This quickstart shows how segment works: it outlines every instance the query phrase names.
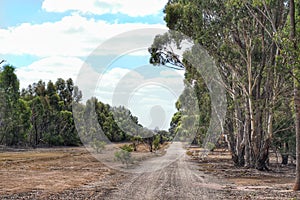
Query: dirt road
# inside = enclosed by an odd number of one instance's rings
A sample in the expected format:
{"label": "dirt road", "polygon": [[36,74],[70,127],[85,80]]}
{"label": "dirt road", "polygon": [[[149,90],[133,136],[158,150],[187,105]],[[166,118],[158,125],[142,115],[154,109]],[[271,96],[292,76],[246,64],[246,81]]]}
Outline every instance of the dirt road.
{"label": "dirt road", "polygon": [[173,143],[163,157],[153,158],[143,163],[133,171],[137,172],[128,180],[119,186],[117,190],[107,196],[103,199],[134,199],[138,200],[145,199],[153,200],[158,199],[198,199],[196,200],[205,199],[216,199],[216,195],[214,194],[214,190],[220,189],[222,185],[214,183],[214,180],[207,176],[197,170],[197,165],[187,158],[187,157],[181,143]]}
{"label": "dirt road", "polygon": [[[13,199],[48,200],[75,200],[93,200],[136,199],[140,200],[149,199],[153,200],[192,199],[215,199],[263,200],[261,199],[283,200],[300,199],[300,193],[291,191],[294,180],[295,166],[278,166],[271,158],[271,172],[261,172],[254,169],[242,169],[233,166],[229,152],[214,151],[204,159],[198,159],[191,156],[202,150],[198,148],[192,148],[188,150],[189,157],[181,144],[173,142],[169,147],[163,157],[150,153],[152,157],[147,154],[148,159],[137,165],[131,166],[123,171],[119,171],[108,167],[95,158],[84,148],[73,148],[41,149],[21,151],[8,151],[0,152],[0,199],[7,200]],[[147,155],[140,151],[137,155]]]}
{"label": "dirt road", "polygon": [[199,166],[186,156],[186,150],[182,148],[182,144],[174,142],[168,148],[164,156],[151,158],[129,169],[124,169],[126,172],[111,170],[93,158],[83,149],[78,149],[44,150],[40,152],[33,151],[13,153],[5,153],[1,154],[0,164],[1,164],[0,176],[3,181],[0,188],[0,199],[88,199],[139,199],[149,199],[153,200],[160,199],[215,199],[213,193],[213,186],[217,189],[221,186],[217,184],[205,184],[213,182],[204,173],[199,171]]}

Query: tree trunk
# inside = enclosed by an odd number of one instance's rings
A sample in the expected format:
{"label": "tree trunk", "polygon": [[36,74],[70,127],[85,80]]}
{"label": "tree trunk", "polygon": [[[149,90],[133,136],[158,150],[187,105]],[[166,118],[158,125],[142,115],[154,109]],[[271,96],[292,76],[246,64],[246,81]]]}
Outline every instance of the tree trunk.
{"label": "tree trunk", "polygon": [[267,164],[267,161],[269,157],[269,150],[271,142],[271,139],[269,138],[267,139],[266,139],[263,146],[261,150],[258,158],[256,162],[255,168],[259,170],[267,170],[267,171],[269,170],[266,164]]}
{"label": "tree trunk", "polygon": [[[294,96],[295,116],[295,120],[296,140],[296,174],[295,183],[293,189],[294,191],[300,190],[300,103],[299,84],[295,78],[294,79]],[[296,45],[295,41],[296,33],[295,14],[295,2],[294,0],[290,0],[290,22],[291,28],[290,39],[294,45],[295,50],[297,48]],[[293,71],[294,77],[297,77],[298,73],[297,68],[293,65],[296,63],[291,63],[293,66]]]}
{"label": "tree trunk", "polygon": [[270,170],[267,168],[267,164],[269,157],[269,150],[271,143],[271,142],[273,135],[273,101],[272,101],[270,110],[268,114],[267,127],[267,135],[265,140],[263,144],[263,146],[260,152],[259,157],[256,163],[256,168],[259,170]]}
{"label": "tree trunk", "polygon": [[251,151],[250,138],[250,118],[248,110],[248,104],[249,103],[245,102],[245,107],[247,112],[245,114],[244,132],[245,148],[245,166],[247,167],[251,167]]}
{"label": "tree trunk", "polygon": [[149,151],[152,152],[153,152],[153,137],[150,137],[146,139],[149,147]]}
{"label": "tree trunk", "polygon": [[[227,130],[227,134],[225,134],[225,141],[227,142],[228,148],[231,154],[232,160],[233,161],[235,166],[236,166],[238,162],[238,158],[237,157],[235,148],[236,144],[234,134],[234,130],[233,126],[232,117],[228,117],[226,123],[225,123],[227,127],[226,130]],[[227,115],[229,113],[228,111]]]}
{"label": "tree trunk", "polygon": [[232,158],[232,162],[233,161],[235,166],[239,167],[243,167],[245,163],[244,157],[245,151],[245,147],[244,142],[240,141],[239,143],[236,135],[237,133],[234,124],[235,124],[233,119],[234,114],[232,109],[231,111],[226,114],[229,114],[230,112],[230,116],[228,117],[227,118],[226,124],[227,128],[226,128],[228,133],[226,134],[225,139],[228,145],[228,149],[230,150]]}
{"label": "tree trunk", "polygon": [[282,160],[281,164],[286,165],[288,164],[288,156],[289,158],[288,154],[283,153],[282,155],[281,153]]}
{"label": "tree trunk", "polygon": [[285,142],[283,144],[283,152],[281,154],[282,160],[281,164],[286,165],[288,164],[288,157],[289,159],[288,150],[288,144],[289,143]]}
{"label": "tree trunk", "polygon": [[[234,112],[235,120],[234,132],[236,136],[236,152],[237,156],[236,165],[242,167],[245,165],[245,144],[243,126],[242,111],[240,107],[239,102],[236,97],[236,94],[233,95],[233,100],[235,105]],[[234,91],[236,92],[235,89]]]}
{"label": "tree trunk", "polygon": [[134,140],[132,143],[133,145],[133,151],[137,151],[137,141]]}
{"label": "tree trunk", "polygon": [[294,97],[295,115],[296,139],[296,175],[295,184],[293,190],[300,190],[300,99],[299,90],[297,84],[295,84],[294,89]]}

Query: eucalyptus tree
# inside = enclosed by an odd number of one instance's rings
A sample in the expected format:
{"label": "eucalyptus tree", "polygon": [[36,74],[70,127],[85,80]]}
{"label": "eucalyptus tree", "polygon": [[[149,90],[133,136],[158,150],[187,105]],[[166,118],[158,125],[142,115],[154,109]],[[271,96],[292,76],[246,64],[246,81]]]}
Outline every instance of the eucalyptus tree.
{"label": "eucalyptus tree", "polygon": [[30,120],[32,125],[32,129],[29,142],[34,146],[35,146],[39,145],[42,140],[43,142],[43,138],[45,131],[45,123],[44,118],[45,112],[45,108],[42,102],[41,97],[37,96],[36,95],[29,103],[29,104],[31,111],[31,115]]}
{"label": "eucalyptus tree", "polygon": [[[194,0],[187,1],[183,0],[170,0],[167,4],[164,11],[166,15],[165,20],[168,27],[172,30],[180,32],[191,38],[198,44],[202,45],[215,60],[220,72],[223,76],[223,83],[228,92],[228,115],[226,132],[233,159],[236,165],[254,167],[261,170],[267,169],[267,161],[273,135],[274,119],[274,111],[279,103],[279,96],[284,92],[289,89],[285,84],[285,73],[284,66],[277,62],[277,58],[280,54],[280,45],[276,39],[277,32],[283,28],[287,20],[288,8],[288,2],[285,0],[254,1],[240,0],[213,1],[203,0],[202,1]],[[159,64],[165,64],[164,61],[169,59],[157,59],[157,57],[168,58],[164,55],[160,56],[160,52],[163,48],[154,49],[152,48],[150,52],[152,56],[151,62],[155,62]],[[201,79],[201,75],[196,74],[192,67],[186,69],[186,80],[190,76],[196,76],[191,81]],[[163,47],[168,43],[164,41],[165,35],[155,38]],[[183,59],[181,63],[187,66],[190,64]]]}
{"label": "eucalyptus tree", "polygon": [[17,131],[19,123],[18,124],[17,108],[19,96],[20,96],[19,91],[19,81],[15,73],[15,69],[13,66],[9,65],[4,65],[1,72],[0,73],[0,90],[3,96],[1,96],[2,109],[1,110],[1,119],[2,123],[1,130],[1,135],[0,142],[5,144],[8,145],[13,145],[17,144],[18,137],[18,133]]}

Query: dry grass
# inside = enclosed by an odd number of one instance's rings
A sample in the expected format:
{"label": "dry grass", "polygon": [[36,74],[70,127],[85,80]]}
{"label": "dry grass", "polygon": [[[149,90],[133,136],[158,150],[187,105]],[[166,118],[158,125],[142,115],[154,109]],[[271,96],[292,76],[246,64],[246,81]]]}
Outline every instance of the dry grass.
{"label": "dry grass", "polygon": [[[98,160],[83,147],[79,147],[77,148],[54,148],[19,151],[15,150],[8,152],[0,152],[0,199],[12,195],[18,196],[21,194],[39,193],[39,197],[45,197],[45,200],[51,194],[58,194],[70,190],[76,190],[86,185],[104,181],[101,184],[107,185],[105,189],[109,190],[115,187],[111,180],[114,176],[123,178],[123,174],[109,168]],[[143,144],[139,144],[137,152],[133,152],[133,156],[136,161],[141,161],[152,157],[161,155],[163,151],[169,144],[162,145],[159,151],[155,153],[150,153],[147,145]],[[116,145],[117,148],[130,143],[121,143]],[[109,144],[106,149],[111,150]],[[122,180],[118,177],[118,182]]]}
{"label": "dry grass", "polygon": [[104,166],[89,154],[88,154],[84,148],[76,148],[72,149],[53,149],[38,151],[40,150],[23,152],[10,152],[0,153],[0,164],[1,168],[0,173],[0,195],[6,195],[16,193],[25,192],[33,190],[40,190],[46,193],[53,192],[57,192],[76,187],[91,181],[95,181],[101,179],[106,175],[110,173],[110,170]]}

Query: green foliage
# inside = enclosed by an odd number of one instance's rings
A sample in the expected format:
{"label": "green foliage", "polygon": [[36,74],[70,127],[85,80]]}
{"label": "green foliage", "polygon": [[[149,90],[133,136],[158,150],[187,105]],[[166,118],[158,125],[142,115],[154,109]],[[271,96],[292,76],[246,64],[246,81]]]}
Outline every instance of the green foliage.
{"label": "green foliage", "polygon": [[[69,79],[65,80],[60,77],[54,84],[51,80],[46,83],[42,80],[30,85],[19,93],[19,82],[15,73],[15,67],[8,65],[4,65],[0,71],[0,144],[11,145],[30,145],[35,147],[42,146],[76,146],[81,144],[81,139],[85,142],[94,141],[90,138],[97,138],[97,141],[104,141],[92,143],[99,153],[105,145],[106,138],[98,138],[100,132],[103,131],[107,138],[113,142],[130,141],[132,136],[125,133],[130,133],[137,136],[143,128],[138,122],[138,118],[132,115],[130,111],[123,106],[111,108],[110,106],[99,101],[95,98],[89,99],[85,105],[80,103],[82,98],[82,94],[78,87],[74,85],[73,80]],[[73,102],[78,110],[78,129],[80,133],[80,138],[75,125],[73,111]],[[134,139],[138,142],[142,142],[142,137]],[[98,122],[103,130],[99,129]]]}
{"label": "green foliage", "polygon": [[[294,132],[293,120],[283,118],[278,116],[287,115],[292,116],[292,114],[283,114],[281,104],[286,104],[285,101],[291,102],[291,93],[294,84],[298,89],[300,78],[300,55],[299,51],[300,19],[300,2],[296,0],[296,33],[294,38],[291,37],[292,26],[290,24],[289,10],[290,3],[286,0],[268,0],[264,1],[254,0],[241,1],[237,0],[214,1],[204,0],[200,1],[196,0],[172,0],[167,3],[164,10],[166,23],[170,31],[169,35],[157,36],[153,42],[151,54],[152,59],[150,63],[161,64],[159,57],[159,51],[169,49],[171,43],[178,45],[171,32],[177,31],[189,37],[197,44],[201,45],[213,58],[223,78],[223,82],[228,92],[228,113],[224,132],[227,136],[235,162],[245,159],[248,166],[254,166],[260,163],[258,167],[265,166],[271,141],[278,148],[285,147],[284,151],[295,149],[292,143]],[[182,62],[185,68],[185,82],[186,86],[194,84],[194,92],[197,96],[199,112],[198,116],[190,113],[183,113],[187,110],[184,105],[191,105],[192,99],[185,90],[176,103],[178,112],[174,114],[169,128],[170,134],[178,136],[178,140],[185,140],[191,132],[197,132],[195,143],[201,144],[210,124],[211,102],[209,92],[199,72],[188,61],[191,51],[186,51],[183,56]],[[189,127],[196,126],[192,122],[194,118],[198,118],[198,130],[188,130]],[[246,146],[241,142],[246,138],[250,138]],[[298,81],[293,83],[293,79]],[[287,105],[290,110],[291,105]]]}
{"label": "green foliage", "polygon": [[210,120],[210,112],[211,114],[210,105],[210,98],[209,93],[207,89],[201,76],[196,74],[193,69],[187,66],[187,69],[185,75],[185,79],[189,82],[194,82],[194,87],[192,91],[190,87],[191,86],[187,86],[180,97],[176,103],[176,105],[178,112],[174,114],[171,121],[169,132],[174,138],[177,134],[177,139],[181,141],[185,141],[189,139],[190,135],[196,133],[196,139],[192,140],[194,144],[201,144],[203,139],[204,138],[208,128]]}
{"label": "green foliage", "polygon": [[67,146],[77,146],[81,144],[79,137],[75,128],[73,116],[72,112],[70,111],[63,110],[58,113],[58,117],[57,119],[59,124],[58,129],[59,131],[60,129],[60,135],[62,136],[63,140],[63,144]]}
{"label": "green foliage", "polygon": [[[21,110],[22,106],[26,107],[22,102],[18,101],[20,96],[19,91],[19,82],[15,73],[15,68],[10,65],[5,65],[0,73],[0,95],[1,93],[0,102],[1,111],[0,115],[1,117],[0,122],[1,126],[0,127],[0,144],[13,145],[19,145],[24,139],[27,131],[25,127],[21,127],[20,124],[22,120],[26,119],[26,110],[22,114]],[[19,113],[24,115],[19,118]],[[22,132],[19,136],[18,132]],[[22,131],[19,130],[22,128]]]}
{"label": "green foliage", "polygon": [[17,111],[16,116],[19,118],[17,119],[19,122],[19,130],[18,139],[22,144],[26,144],[28,137],[30,133],[30,129],[32,128],[32,124],[30,122],[31,116],[32,114],[29,105],[30,104],[22,99],[18,99],[17,107],[16,108]]}
{"label": "green foliage", "polygon": [[[74,94],[73,93],[74,89],[72,78],[65,81],[59,78],[55,86],[50,80],[47,84],[41,80],[36,83],[29,85],[27,89],[22,89],[21,95],[19,91],[19,82],[15,73],[15,68],[9,65],[5,65],[0,72],[0,114],[1,118],[0,123],[0,144],[11,145],[23,145],[42,146],[47,145],[51,146],[62,145],[80,145],[80,140],[76,131],[71,108]],[[79,101],[81,92],[77,89],[77,101]]]}
{"label": "green foliage", "polygon": [[121,148],[123,151],[132,152],[133,151],[133,147],[130,145],[126,144],[121,147]]}
{"label": "green foliage", "polygon": [[[80,140],[76,131],[71,108],[72,90],[68,90],[67,82],[62,79],[58,79],[54,85],[50,80],[47,85],[42,81],[33,84],[33,90],[30,86],[24,92],[26,99],[30,99],[31,110],[33,114],[31,121],[33,129],[32,128],[31,142],[36,146],[41,145],[45,145],[45,143],[50,146],[55,145],[53,146],[60,145],[75,146],[80,145]],[[36,91],[33,94],[30,90]],[[32,95],[31,99],[29,96],[30,93]]]}
{"label": "green foliage", "polygon": [[156,135],[154,140],[153,143],[154,149],[155,151],[159,149],[160,141],[161,140],[160,135]]}
{"label": "green foliage", "polygon": [[2,70],[0,74],[0,86],[3,91],[4,92],[8,102],[10,103],[11,100],[11,102],[15,102],[18,100],[19,96],[19,81],[15,73],[15,69],[13,66],[9,65],[5,65]]}
{"label": "green foliage", "polygon": [[117,161],[121,161],[123,163],[121,164],[126,164],[127,169],[129,165],[129,164],[133,163],[133,161],[131,153],[133,150],[133,148],[129,145],[123,145],[121,148],[121,150],[115,152],[115,158]]}
{"label": "green foliage", "polygon": [[53,145],[54,146],[62,146],[64,141],[61,135],[57,135],[57,134],[54,135],[50,133],[45,133],[42,139],[39,139],[42,141],[46,143],[51,146]]}
{"label": "green foliage", "polygon": [[294,121],[292,111],[289,106],[289,105],[285,104],[281,104],[278,108],[275,115],[274,120],[273,129],[277,131],[273,133],[275,134],[274,135],[272,143],[274,147],[278,150],[280,154],[285,155],[290,155],[294,157],[296,156],[296,151],[295,153],[296,147],[296,140],[294,126]]}

